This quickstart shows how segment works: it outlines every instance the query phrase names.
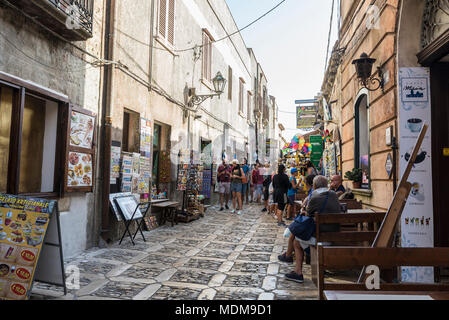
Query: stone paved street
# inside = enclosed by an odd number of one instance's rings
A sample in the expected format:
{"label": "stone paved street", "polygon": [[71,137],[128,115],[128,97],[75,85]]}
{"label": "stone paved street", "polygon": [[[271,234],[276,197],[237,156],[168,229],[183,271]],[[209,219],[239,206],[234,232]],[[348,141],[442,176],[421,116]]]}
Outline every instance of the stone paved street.
{"label": "stone paved street", "polygon": [[157,299],[213,299],[276,300],[317,299],[317,290],[311,280],[310,266],[305,266],[305,283],[301,284],[285,280],[284,273],[294,270],[294,264],[279,263],[277,257],[285,248],[286,240],[283,236],[284,228],[278,228],[275,221],[270,215],[261,212],[261,206],[254,205],[246,209],[242,217],[228,212],[217,212],[212,207],[208,209],[203,218],[188,224],[179,224],[172,228],[168,225],[146,233],[147,243],[137,237],[136,247],[127,239],[120,246],[116,243],[105,249],[92,249],[67,262],[66,266],[75,265],[79,267],[81,273],[79,290],[69,290],[69,294],[63,298],[61,289],[39,283],[35,283],[32,299],[132,299],[136,300]]}

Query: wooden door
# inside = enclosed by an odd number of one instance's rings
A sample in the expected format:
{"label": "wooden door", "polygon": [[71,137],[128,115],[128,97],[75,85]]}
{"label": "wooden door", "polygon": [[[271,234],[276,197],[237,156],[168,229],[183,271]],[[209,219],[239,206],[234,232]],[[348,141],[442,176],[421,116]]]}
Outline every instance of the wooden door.
{"label": "wooden door", "polygon": [[432,157],[434,214],[435,238],[435,246],[442,247],[449,247],[449,204],[448,200],[449,194],[449,156],[445,156],[443,152],[445,148],[449,148],[449,63],[436,63],[431,68],[432,113]]}

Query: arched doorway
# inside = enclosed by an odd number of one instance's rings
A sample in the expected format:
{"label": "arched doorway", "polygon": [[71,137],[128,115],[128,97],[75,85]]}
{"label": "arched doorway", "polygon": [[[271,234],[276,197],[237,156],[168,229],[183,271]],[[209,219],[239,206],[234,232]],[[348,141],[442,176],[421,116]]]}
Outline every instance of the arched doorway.
{"label": "arched doorway", "polygon": [[362,182],[361,189],[370,189],[370,142],[369,107],[369,99],[367,89],[362,89],[357,97],[354,109],[355,121],[354,136],[355,140],[354,147],[354,167],[362,170]]}

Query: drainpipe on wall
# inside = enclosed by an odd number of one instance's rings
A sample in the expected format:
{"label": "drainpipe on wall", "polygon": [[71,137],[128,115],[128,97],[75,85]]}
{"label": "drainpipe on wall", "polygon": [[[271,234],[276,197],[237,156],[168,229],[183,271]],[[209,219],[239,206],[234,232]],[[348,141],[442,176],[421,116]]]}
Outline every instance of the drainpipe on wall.
{"label": "drainpipe on wall", "polygon": [[[102,184],[101,213],[102,211],[101,237],[107,242],[110,225],[109,218],[110,171],[111,157],[112,127],[111,107],[112,101],[113,65],[108,65],[104,67],[103,83],[102,110],[102,126],[101,130],[102,146],[101,160]],[[113,60],[113,42],[109,39],[115,35],[113,33],[115,21],[115,0],[106,0],[106,15],[105,38],[104,55],[106,60]]]}

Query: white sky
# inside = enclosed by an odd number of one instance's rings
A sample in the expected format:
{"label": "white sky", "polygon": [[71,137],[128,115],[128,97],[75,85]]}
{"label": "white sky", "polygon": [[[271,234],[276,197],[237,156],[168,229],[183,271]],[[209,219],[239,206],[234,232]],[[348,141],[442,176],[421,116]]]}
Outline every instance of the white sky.
{"label": "white sky", "polygon": [[[273,12],[241,33],[248,48],[252,48],[268,79],[269,94],[276,97],[280,111],[286,111],[293,112],[293,114],[279,113],[279,121],[287,129],[283,134],[284,138],[288,141],[301,130],[296,129],[295,100],[308,99],[313,99],[321,89],[323,79],[331,11],[332,0],[288,0]],[[278,4],[281,0],[226,0],[231,10],[237,25],[242,28]],[[330,47],[331,52],[337,38],[337,5],[335,5],[333,30]]]}

